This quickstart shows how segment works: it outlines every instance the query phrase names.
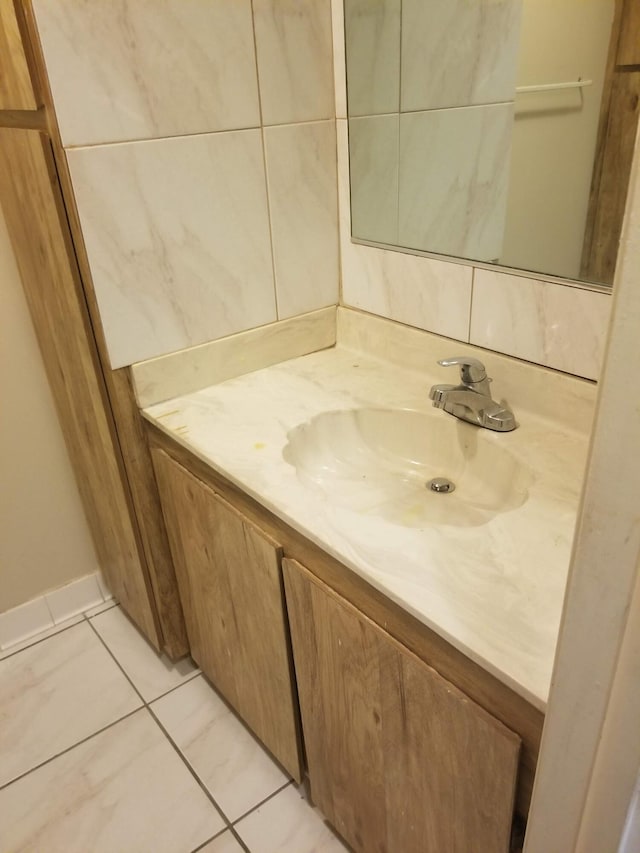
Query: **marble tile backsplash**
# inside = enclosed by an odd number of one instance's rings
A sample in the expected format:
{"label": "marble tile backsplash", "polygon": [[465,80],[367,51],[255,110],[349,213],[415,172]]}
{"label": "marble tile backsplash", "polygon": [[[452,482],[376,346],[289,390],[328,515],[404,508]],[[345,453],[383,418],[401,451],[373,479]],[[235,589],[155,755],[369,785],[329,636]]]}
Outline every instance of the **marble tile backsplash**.
{"label": "marble tile backsplash", "polygon": [[338,302],[339,264],[335,120],[264,128],[264,138],[278,312],[279,319],[287,318]]}
{"label": "marble tile backsplash", "polygon": [[116,368],[276,320],[276,313],[261,132],[255,129],[67,150],[67,155],[89,260],[112,367]]}
{"label": "marble tile backsplash", "polygon": [[260,116],[250,0],[217,0],[213,2],[190,0],[122,0],[118,4],[80,0],[35,0],[34,9],[64,146],[93,144],[260,126]]}
{"label": "marble tile backsplash", "polygon": [[332,119],[335,115],[333,89],[331,0],[253,0],[256,46],[263,123],[267,125],[308,121],[322,119]]}
{"label": "marble tile backsplash", "polygon": [[335,122],[331,0],[122,0],[114,7],[96,0],[35,0],[36,16],[112,368],[118,368],[338,303],[339,286]]}
{"label": "marble tile backsplash", "polygon": [[555,284],[477,268],[474,275],[473,306],[471,314],[470,343],[587,378],[597,379],[602,358],[611,299],[608,294]]}

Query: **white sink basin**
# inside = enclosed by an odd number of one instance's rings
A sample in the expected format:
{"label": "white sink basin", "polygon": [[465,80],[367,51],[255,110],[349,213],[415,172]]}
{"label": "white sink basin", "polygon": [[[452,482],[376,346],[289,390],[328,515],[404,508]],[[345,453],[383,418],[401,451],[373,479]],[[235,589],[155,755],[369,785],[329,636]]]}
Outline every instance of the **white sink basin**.
{"label": "white sink basin", "polygon": [[[361,409],[325,412],[291,430],[283,454],[286,461],[295,467],[301,482],[323,493],[334,503],[356,512],[377,516],[401,526],[422,527],[438,525],[475,526],[484,524],[497,514],[511,510],[523,504],[533,479],[533,473],[505,448],[506,434],[494,435],[439,412],[423,412],[406,409]],[[450,493],[432,491],[428,484],[433,478],[446,478],[456,486]]]}

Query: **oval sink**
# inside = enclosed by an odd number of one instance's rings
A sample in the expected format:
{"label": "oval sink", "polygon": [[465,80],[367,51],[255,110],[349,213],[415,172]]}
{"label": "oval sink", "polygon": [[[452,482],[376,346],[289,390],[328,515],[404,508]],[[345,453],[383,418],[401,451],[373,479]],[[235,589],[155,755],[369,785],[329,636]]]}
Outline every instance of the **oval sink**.
{"label": "oval sink", "polygon": [[[402,526],[421,527],[438,525],[473,526],[484,524],[496,515],[523,505],[534,474],[499,443],[505,438],[486,436],[477,427],[433,413],[404,409],[363,408],[325,412],[291,430],[283,454],[285,461],[294,466],[301,482],[323,493],[334,502],[355,512],[373,515]],[[430,481],[448,480],[455,486],[454,490],[433,490]]]}

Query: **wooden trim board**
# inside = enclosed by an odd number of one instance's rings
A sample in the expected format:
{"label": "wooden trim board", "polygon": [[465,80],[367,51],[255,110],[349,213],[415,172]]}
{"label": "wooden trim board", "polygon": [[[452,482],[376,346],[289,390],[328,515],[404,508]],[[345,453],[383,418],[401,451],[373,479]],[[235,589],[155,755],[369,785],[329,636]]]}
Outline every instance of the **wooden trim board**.
{"label": "wooden trim board", "polygon": [[87,315],[87,333],[95,343],[96,355],[106,391],[105,405],[111,410],[118,448],[117,452],[122,461],[122,473],[129,495],[130,505],[142,549],[151,607],[155,610],[155,640],[172,659],[180,658],[189,651],[173,565],[158,496],[149,450],[147,446],[141,416],[135,400],[129,369],[111,370],[90,269],[76,207],[73,189],[59,132],[49,83],[32,7],[29,0],[20,0],[18,7],[21,28],[26,37],[27,54],[33,57],[32,73],[37,77],[38,89],[42,92],[54,161],[63,201],[59,214],[70,232],[71,254],[78,269],[83,301]]}
{"label": "wooden trim board", "polygon": [[43,359],[101,566],[111,590],[151,642],[159,648],[159,633],[149,598],[150,590],[148,574],[141,553],[131,502],[120,460],[118,441],[99,361],[85,309],[84,297],[69,234],[50,144],[46,137],[36,131],[0,128],[0,197]]}

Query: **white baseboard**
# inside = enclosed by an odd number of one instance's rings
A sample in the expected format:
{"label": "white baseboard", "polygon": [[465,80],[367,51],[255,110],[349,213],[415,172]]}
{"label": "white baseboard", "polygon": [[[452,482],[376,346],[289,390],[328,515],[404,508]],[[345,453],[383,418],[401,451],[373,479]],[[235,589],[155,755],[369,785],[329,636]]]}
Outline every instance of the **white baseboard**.
{"label": "white baseboard", "polygon": [[2,651],[39,633],[47,630],[112,598],[99,572],[78,579],[64,586],[33,599],[19,606],[0,614],[0,650]]}

